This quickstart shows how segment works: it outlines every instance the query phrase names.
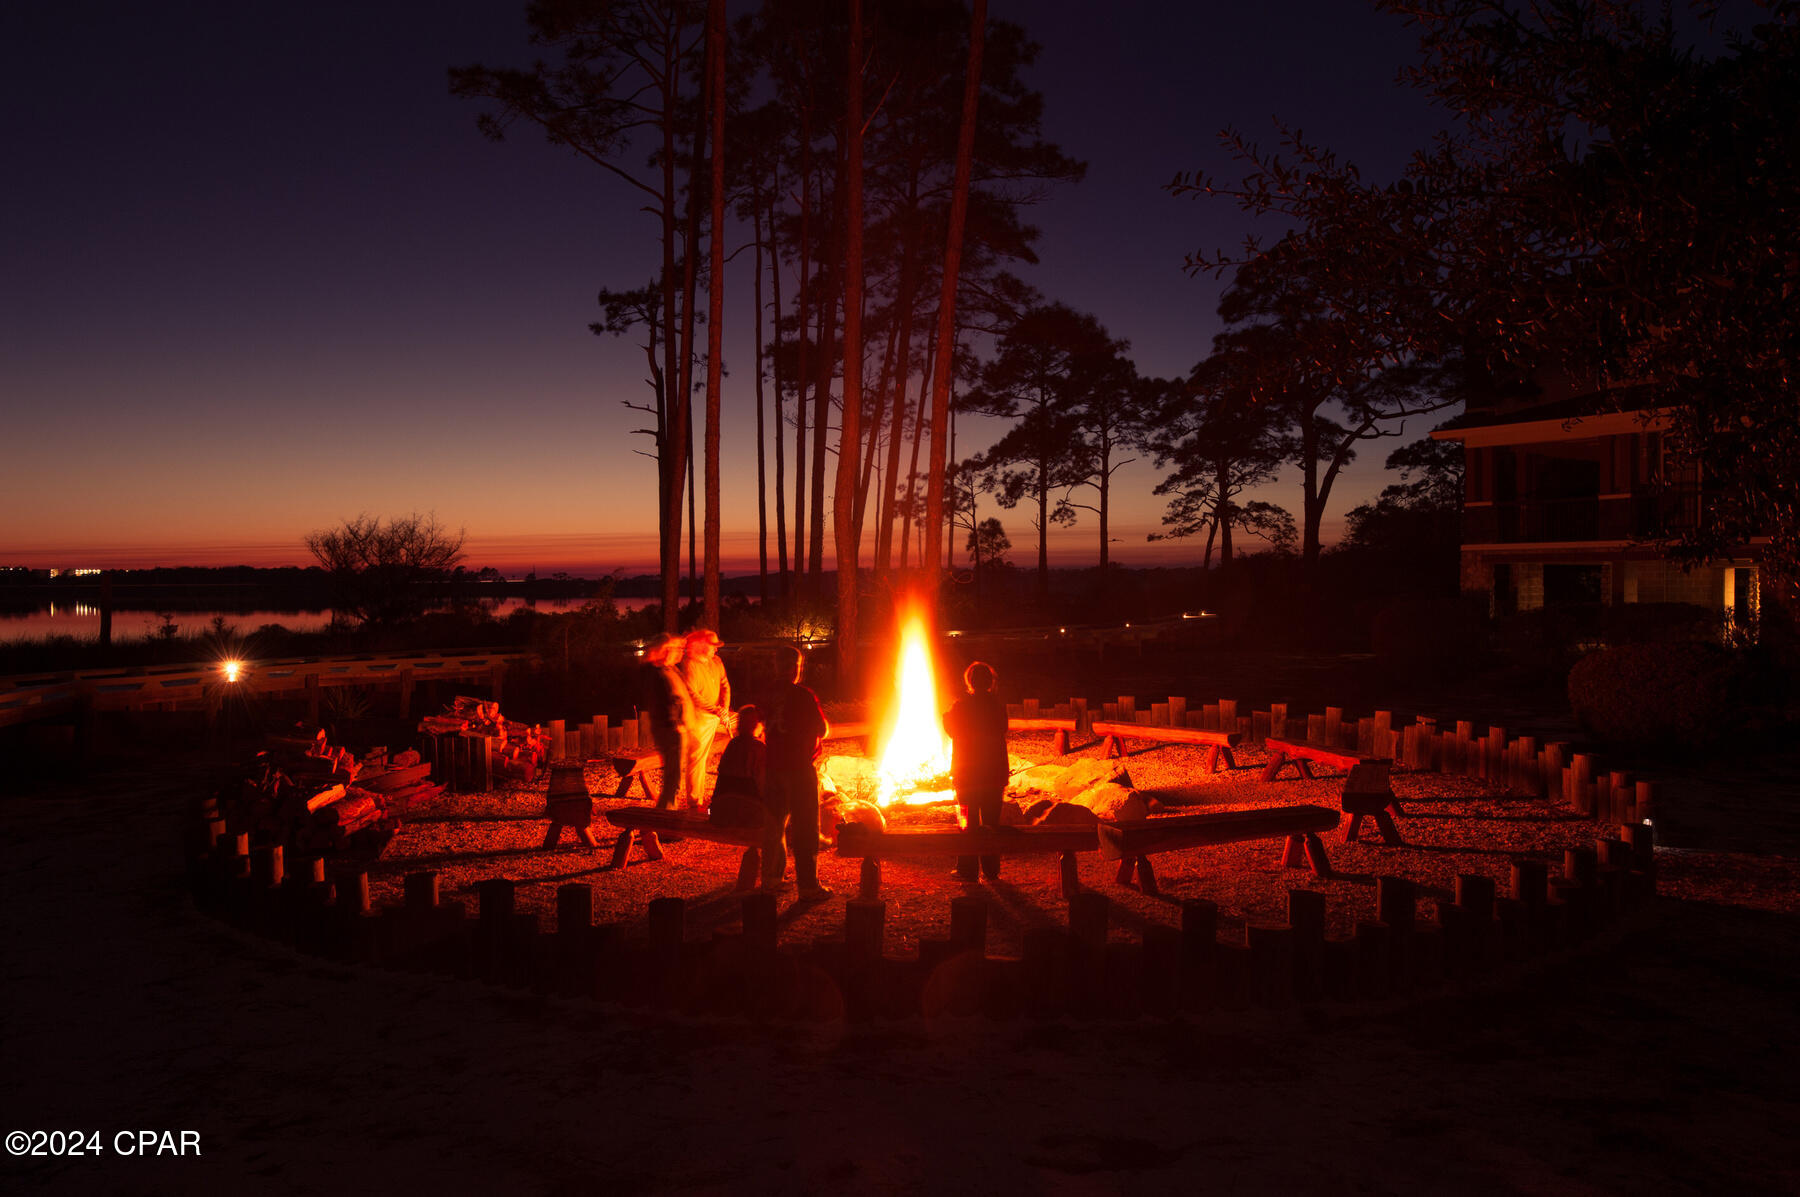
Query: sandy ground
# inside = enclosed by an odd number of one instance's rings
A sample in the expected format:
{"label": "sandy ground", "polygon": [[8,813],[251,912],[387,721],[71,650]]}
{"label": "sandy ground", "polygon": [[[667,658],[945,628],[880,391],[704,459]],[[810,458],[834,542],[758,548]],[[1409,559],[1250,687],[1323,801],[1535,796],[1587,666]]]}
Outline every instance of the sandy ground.
{"label": "sandy ground", "polygon": [[[1688,836],[1662,859],[1670,894],[1649,918],[1583,952],[1470,992],[1401,1005],[1222,1015],[1192,1024],[914,1022],[865,1028],[771,1028],[633,1014],[428,978],[325,964],[232,931],[197,913],[180,885],[179,821],[199,775],[192,761],[166,760],[1,799],[5,983],[3,1129],[98,1131],[107,1151],[97,1159],[10,1158],[0,1165],[5,1190],[77,1193],[320,1192],[981,1192],[1683,1193],[1800,1191],[1794,999],[1800,972],[1792,821],[1800,793],[1791,764],[1672,790],[1668,819]],[[110,1149],[118,1130],[198,1130],[200,1157],[122,1158]],[[1179,897],[1221,883],[1200,866],[1168,875]]]}
{"label": "sandy ground", "polygon": [[[1381,846],[1372,823],[1365,822],[1361,844],[1328,835],[1334,877],[1280,867],[1280,840],[1261,840],[1160,854],[1153,858],[1161,894],[1153,898],[1111,883],[1116,866],[1091,853],[1080,856],[1083,881],[1113,898],[1113,936],[1136,941],[1148,923],[1179,925],[1179,900],[1205,897],[1219,904],[1221,935],[1240,939],[1246,921],[1285,922],[1288,889],[1305,886],[1327,894],[1328,935],[1349,939],[1358,920],[1375,918],[1375,876],[1400,875],[1420,883],[1424,911],[1438,896],[1449,901],[1457,873],[1487,874],[1505,893],[1512,856],[1532,854],[1560,868],[1564,848],[1593,844],[1596,826],[1544,800],[1509,796],[1482,783],[1434,774],[1396,774],[1392,784],[1404,807],[1404,849]],[[636,848],[623,870],[610,867],[614,827],[597,817],[598,850],[578,846],[567,831],[558,850],[542,851],[545,782],[503,785],[484,793],[448,794],[417,810],[370,869],[374,901],[399,904],[408,871],[436,869],[443,895],[476,903],[476,885],[491,876],[517,881],[517,908],[537,912],[545,930],[554,926],[556,886],[571,880],[593,883],[597,918],[640,930],[650,900],[679,895],[689,903],[690,938],[739,926],[739,905],[732,890],[742,849],[690,839],[667,847],[663,862],[648,862]],[[1239,749],[1236,769],[1207,772],[1205,749],[1138,741],[1124,761],[1133,784],[1177,813],[1315,803],[1336,809],[1343,784],[1341,775],[1298,780],[1289,768],[1277,782],[1261,783],[1261,748]],[[922,939],[948,936],[951,897],[964,892],[947,859],[883,863],[889,954],[910,955]],[[989,948],[993,954],[1017,956],[1027,928],[1067,922],[1056,856],[1007,859],[1000,883],[983,887],[990,900]],[[783,904],[782,939],[791,945],[841,935],[843,905],[793,906],[791,885]],[[1079,744],[1070,757],[1052,758],[1049,734],[1018,733],[1009,744],[1015,758],[1036,762],[1100,756],[1098,743]],[[821,878],[845,897],[857,890],[860,860],[838,858],[828,849],[818,858]],[[951,825],[953,810],[941,805],[890,810],[890,818],[911,825]],[[618,782],[610,768],[596,761],[587,769],[590,791],[611,796]],[[598,800],[600,810],[643,803],[635,786],[630,801]],[[832,751],[861,751],[861,741],[841,741]]]}

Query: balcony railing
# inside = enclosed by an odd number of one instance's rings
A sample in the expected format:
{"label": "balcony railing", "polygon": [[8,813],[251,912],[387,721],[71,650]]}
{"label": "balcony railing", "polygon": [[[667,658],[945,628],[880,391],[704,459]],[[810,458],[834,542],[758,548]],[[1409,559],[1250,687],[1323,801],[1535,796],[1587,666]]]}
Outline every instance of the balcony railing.
{"label": "balcony railing", "polygon": [[1682,488],[1605,498],[1595,496],[1499,503],[1464,509],[1463,541],[1468,544],[1557,543],[1658,539],[1697,526],[1704,516],[1701,494],[1696,488]]}

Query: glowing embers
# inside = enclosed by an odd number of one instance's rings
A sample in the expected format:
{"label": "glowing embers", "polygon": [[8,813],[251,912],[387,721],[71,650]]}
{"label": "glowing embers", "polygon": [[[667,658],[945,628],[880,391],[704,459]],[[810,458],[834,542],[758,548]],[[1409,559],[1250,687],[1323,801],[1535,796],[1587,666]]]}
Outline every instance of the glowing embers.
{"label": "glowing embers", "polygon": [[886,738],[877,760],[877,800],[881,805],[929,803],[949,799],[950,744],[942,729],[939,699],[926,620],[918,606],[910,606],[901,612],[894,701]]}

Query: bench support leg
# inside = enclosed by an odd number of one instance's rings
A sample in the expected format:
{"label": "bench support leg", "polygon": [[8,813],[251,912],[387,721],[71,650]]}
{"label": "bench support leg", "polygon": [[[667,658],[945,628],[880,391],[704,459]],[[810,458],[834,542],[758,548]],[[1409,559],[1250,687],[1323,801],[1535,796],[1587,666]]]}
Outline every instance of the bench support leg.
{"label": "bench support leg", "polygon": [[563,824],[552,821],[549,826],[541,846],[544,850],[555,847],[559,839]]}
{"label": "bench support leg", "polygon": [[1302,777],[1308,780],[1315,780],[1315,775],[1310,762],[1302,758],[1295,761],[1297,770]]}
{"label": "bench support leg", "polygon": [[622,868],[626,863],[629,854],[633,833],[630,828],[623,830],[615,842],[611,862],[611,868]]}
{"label": "bench support leg", "polygon": [[865,900],[874,900],[878,898],[882,879],[879,859],[872,857],[864,857],[861,866],[859,884],[859,897]]}
{"label": "bench support leg", "polygon": [[1052,754],[1059,756],[1066,755],[1069,750],[1069,736],[1067,730],[1059,729],[1053,733]]}
{"label": "bench support leg", "polygon": [[1280,769],[1287,759],[1285,753],[1279,750],[1272,750],[1260,777],[1260,782],[1269,783],[1275,780]]}
{"label": "bench support leg", "polygon": [[633,778],[638,775],[633,771],[620,778],[620,782],[612,796],[616,799],[626,799],[629,794]]}
{"label": "bench support leg", "polygon": [[577,833],[578,840],[587,847],[596,848],[600,846],[596,838],[592,826],[578,828]]}
{"label": "bench support leg", "polygon": [[1065,900],[1071,899],[1081,889],[1076,853],[1065,850],[1060,859],[1062,894]]}
{"label": "bench support leg", "polygon": [[1149,856],[1139,856],[1137,860],[1137,872],[1140,891],[1147,896],[1158,896],[1159,892]]}
{"label": "bench support leg", "polygon": [[1130,856],[1123,856],[1120,861],[1115,879],[1116,883],[1122,886],[1128,886],[1132,884],[1135,867],[1139,858]]}
{"label": "bench support leg", "polygon": [[1389,846],[1402,846],[1403,842],[1393,818],[1385,808],[1376,812],[1373,816],[1384,843]]}
{"label": "bench support leg", "polygon": [[647,861],[661,861],[664,855],[657,834],[654,830],[642,829],[639,835],[639,841]]}
{"label": "bench support leg", "polygon": [[1102,745],[1102,757],[1109,759],[1122,757],[1122,749],[1119,738],[1113,735],[1109,735],[1104,738]]}
{"label": "bench support leg", "polygon": [[1350,821],[1345,831],[1344,842],[1358,842],[1358,834],[1360,825],[1365,816],[1362,812],[1351,814]]}
{"label": "bench support leg", "polygon": [[1320,877],[1329,877],[1333,875],[1333,870],[1326,852],[1325,844],[1316,833],[1305,833],[1304,840],[1306,854],[1315,874]]}
{"label": "bench support leg", "polygon": [[1237,768],[1234,756],[1229,746],[1220,746],[1220,751],[1227,768],[1234,770]]}
{"label": "bench support leg", "polygon": [[1207,772],[1212,773],[1218,771],[1220,760],[1221,747],[1217,744],[1210,747],[1207,760]]}
{"label": "bench support leg", "polygon": [[735,887],[737,892],[743,892],[755,889],[760,879],[761,853],[759,847],[751,846],[746,849],[742,857]]}
{"label": "bench support leg", "polygon": [[1280,860],[1281,866],[1285,868],[1294,868],[1301,867],[1306,863],[1302,836],[1297,833],[1286,838]]}

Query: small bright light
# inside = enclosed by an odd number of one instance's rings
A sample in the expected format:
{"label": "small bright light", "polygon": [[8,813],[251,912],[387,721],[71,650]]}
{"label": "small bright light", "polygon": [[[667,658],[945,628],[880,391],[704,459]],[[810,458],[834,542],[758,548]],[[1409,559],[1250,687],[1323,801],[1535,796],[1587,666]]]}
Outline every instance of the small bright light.
{"label": "small bright light", "polygon": [[1067,630],[1066,627],[1059,627],[1059,634],[1066,634]]}
{"label": "small bright light", "polygon": [[1124,625],[1125,628],[1129,628],[1132,626],[1130,622],[1126,622]]}
{"label": "small bright light", "polygon": [[242,669],[242,662],[235,660],[227,660],[222,665],[222,670],[225,682],[234,683],[239,680]]}

